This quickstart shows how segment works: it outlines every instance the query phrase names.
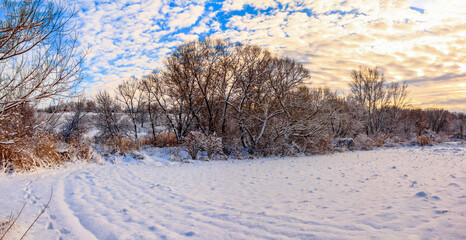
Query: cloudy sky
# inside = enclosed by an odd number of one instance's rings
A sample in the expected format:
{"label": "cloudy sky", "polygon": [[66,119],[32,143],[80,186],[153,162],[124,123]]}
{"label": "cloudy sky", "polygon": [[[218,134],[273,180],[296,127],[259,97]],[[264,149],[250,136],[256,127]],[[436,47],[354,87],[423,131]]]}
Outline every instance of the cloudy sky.
{"label": "cloudy sky", "polygon": [[312,72],[312,85],[325,85],[342,92],[348,92],[347,84],[350,80],[350,71],[360,65],[373,67],[378,66],[383,70],[388,81],[406,81],[409,85],[412,106],[430,107],[435,106],[453,109],[466,109],[466,5],[463,0],[338,0],[231,0],[223,1],[144,0],[140,1],[132,0],[75,0],[67,1],[81,11],[76,18],[82,44],[89,46],[90,52],[85,64],[87,93],[91,95],[100,89],[113,90],[121,81],[132,76],[140,77],[161,66],[163,59],[178,45],[186,41],[209,36],[214,36],[261,45],[277,53],[291,57],[303,63]]}

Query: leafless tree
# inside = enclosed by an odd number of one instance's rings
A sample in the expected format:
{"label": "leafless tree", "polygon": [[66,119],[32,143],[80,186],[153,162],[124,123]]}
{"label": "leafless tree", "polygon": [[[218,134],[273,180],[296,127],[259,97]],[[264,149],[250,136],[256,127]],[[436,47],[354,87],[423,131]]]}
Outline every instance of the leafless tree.
{"label": "leafless tree", "polygon": [[462,113],[458,113],[456,114],[457,118],[457,137],[461,139],[466,139],[466,114]]}
{"label": "leafless tree", "polygon": [[98,93],[95,97],[96,109],[96,124],[101,133],[102,137],[106,139],[113,138],[120,136],[123,132],[118,113],[120,109],[116,102],[107,92],[103,91]]}
{"label": "leafless tree", "polygon": [[[189,97],[187,97],[192,91],[192,85],[176,78],[177,73],[171,73],[166,70],[162,72],[154,72],[150,74],[143,79],[143,84],[146,95],[150,97],[150,103],[154,102],[158,107],[160,112],[164,117],[164,119],[167,124],[169,129],[174,132],[178,143],[181,143],[183,138],[189,133],[189,130],[193,121],[193,117],[192,112],[189,107]],[[153,135],[155,138],[155,123],[154,121]]]}
{"label": "leafless tree", "polygon": [[63,4],[55,1],[39,0],[21,0],[17,1],[11,0],[2,0],[0,4],[1,13],[0,18],[0,118],[12,109],[24,103],[35,103],[41,100],[64,96],[74,89],[81,79],[81,65],[84,55],[77,42],[77,36],[71,21],[75,13]]}
{"label": "leafless tree", "polygon": [[145,99],[147,110],[149,117],[149,122],[151,127],[152,133],[152,139],[154,145],[157,139],[156,133],[156,129],[157,121],[159,114],[159,105],[157,99],[160,100],[160,96],[158,83],[159,80],[156,72],[155,71],[149,75],[144,77],[141,81],[141,90],[143,95]]}
{"label": "leafless tree", "polygon": [[247,64],[245,61],[241,61],[241,57],[240,53],[244,45],[232,43],[227,41],[224,45],[229,47],[223,47],[222,57],[218,62],[217,69],[216,69],[218,80],[216,87],[218,98],[221,103],[219,107],[221,112],[220,121],[220,134],[224,137],[227,133],[227,125],[229,121],[230,114],[229,113],[230,108],[230,104],[236,96],[238,85],[243,76],[240,73],[244,71],[244,69]]}
{"label": "leafless tree", "polygon": [[426,115],[428,123],[428,124],[427,128],[438,133],[445,128],[448,122],[448,117],[449,113],[447,110],[438,108],[431,108],[425,110]]}
{"label": "leafless tree", "polygon": [[176,135],[179,142],[193,130],[199,131],[207,136],[215,133],[223,139],[234,142],[233,138],[239,139],[241,146],[251,152],[269,145],[274,138],[271,129],[278,120],[279,116],[283,115],[283,119],[295,118],[291,128],[287,128],[290,132],[280,134],[275,139],[286,135],[305,138],[316,133],[308,128],[312,112],[298,116],[297,107],[292,105],[296,100],[294,95],[300,96],[297,92],[298,87],[310,78],[309,71],[300,64],[293,60],[272,55],[269,51],[256,46],[233,43],[225,40],[207,39],[191,42],[179,46],[176,50],[166,61],[165,68],[146,77],[143,81],[146,90],[163,113],[168,124]]}
{"label": "leafless tree", "polygon": [[117,89],[117,98],[125,107],[124,111],[130,118],[133,125],[134,141],[137,142],[138,138],[138,134],[137,123],[139,114],[143,111],[144,102],[143,95],[141,91],[141,84],[137,78],[133,77],[132,78],[119,85]]}
{"label": "leafless tree", "polygon": [[76,140],[80,139],[87,129],[86,122],[87,124],[86,100],[80,97],[74,104],[73,111],[73,115],[67,118],[62,130],[61,130],[60,134],[66,142],[70,142],[72,140]]}
{"label": "leafless tree", "polygon": [[407,105],[407,86],[406,82],[401,85],[398,83],[394,83],[390,84],[386,83],[384,75],[379,70],[377,67],[373,68],[359,67],[358,69],[351,72],[352,81],[349,85],[351,89],[352,96],[364,109],[364,119],[367,134],[377,134],[383,129],[389,119],[396,116],[388,116],[390,107],[393,111],[397,111]]}
{"label": "leafless tree", "polygon": [[236,73],[239,80],[236,92],[236,97],[230,100],[229,104],[235,112],[234,116],[237,122],[240,139],[242,146],[250,151],[255,151],[255,147],[264,134],[268,120],[283,111],[278,109],[272,104],[271,91],[266,91],[266,85],[267,71],[270,70],[269,65],[272,60],[271,53],[257,46],[244,45],[239,52],[239,61],[243,61],[244,65],[241,72]]}

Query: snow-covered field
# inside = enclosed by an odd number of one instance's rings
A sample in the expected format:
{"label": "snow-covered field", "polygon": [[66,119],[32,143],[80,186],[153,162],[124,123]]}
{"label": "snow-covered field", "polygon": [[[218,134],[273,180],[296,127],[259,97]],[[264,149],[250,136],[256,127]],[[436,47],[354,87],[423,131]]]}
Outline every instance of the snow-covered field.
{"label": "snow-covered field", "polygon": [[101,164],[70,164],[65,168],[46,170],[28,174],[0,175],[0,220],[19,211],[26,201],[26,206],[16,225],[7,237],[15,239],[33,221],[48,200],[53,186],[53,196],[50,206],[28,233],[27,239],[376,239],[466,239],[466,147],[458,145],[444,145],[426,148],[403,148],[339,153],[334,155],[291,158],[277,158],[186,163],[172,163],[160,151],[147,152],[143,160],[121,159],[114,164],[109,162]]}

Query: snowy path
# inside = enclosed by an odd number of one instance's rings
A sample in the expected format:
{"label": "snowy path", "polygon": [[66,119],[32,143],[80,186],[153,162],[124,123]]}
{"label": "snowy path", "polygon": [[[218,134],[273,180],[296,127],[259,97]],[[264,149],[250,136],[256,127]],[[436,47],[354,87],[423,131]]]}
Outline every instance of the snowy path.
{"label": "snowy path", "polygon": [[324,156],[277,159],[250,160],[188,164],[162,167],[157,154],[153,154],[143,163],[122,161],[115,164],[73,164],[65,168],[20,175],[0,175],[0,217],[6,217],[13,209],[16,213],[26,201],[26,207],[14,231],[21,232],[34,219],[48,199],[52,185],[55,192],[50,206],[28,235],[29,239],[368,239],[466,239],[466,148],[457,146],[437,146],[430,148],[413,148],[387,149],[364,152],[350,152]]}

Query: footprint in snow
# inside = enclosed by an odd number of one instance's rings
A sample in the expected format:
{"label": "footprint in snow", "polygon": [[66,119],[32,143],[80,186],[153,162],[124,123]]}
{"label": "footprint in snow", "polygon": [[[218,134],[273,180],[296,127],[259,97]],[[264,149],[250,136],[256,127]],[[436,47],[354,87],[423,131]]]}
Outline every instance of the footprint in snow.
{"label": "footprint in snow", "polygon": [[427,194],[424,192],[418,192],[418,194],[417,192],[415,196],[418,197],[427,198]]}
{"label": "footprint in snow", "polygon": [[47,229],[52,230],[54,229],[53,223],[51,222],[49,222],[48,226],[47,224]]}
{"label": "footprint in snow", "polygon": [[[416,193],[415,197],[423,198],[427,199],[428,197],[429,199],[428,194],[426,192],[422,191],[417,193]],[[435,200],[439,200],[441,199],[437,196],[433,196],[431,197],[430,197],[431,199]]]}
{"label": "footprint in snow", "polygon": [[196,234],[194,233],[196,232],[191,232],[193,231],[189,232],[188,232],[184,234],[185,236],[190,237]]}
{"label": "footprint in snow", "polygon": [[449,212],[449,210],[438,210],[434,211],[436,214],[444,214]]}

